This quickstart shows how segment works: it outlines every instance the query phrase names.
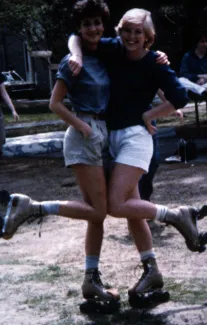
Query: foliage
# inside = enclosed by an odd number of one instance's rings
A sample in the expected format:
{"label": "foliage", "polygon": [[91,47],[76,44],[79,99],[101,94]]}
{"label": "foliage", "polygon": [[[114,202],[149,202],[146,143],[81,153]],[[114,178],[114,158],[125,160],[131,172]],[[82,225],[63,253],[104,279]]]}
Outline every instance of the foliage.
{"label": "foliage", "polygon": [[60,0],[24,0],[23,2],[20,0],[1,0],[0,7],[0,28],[5,28],[11,29],[19,35],[28,40],[32,49],[52,49],[54,55],[62,57],[62,53],[58,53],[54,50],[57,48],[57,43],[64,44],[66,45],[67,36],[70,31],[69,18],[72,6],[74,1]]}
{"label": "foliage", "polygon": [[[53,57],[56,62],[65,54],[67,42],[67,37],[71,30],[70,21],[69,19],[72,7],[76,0],[24,0],[1,0],[0,5],[0,28],[6,28],[11,29],[15,32],[28,40],[32,49],[48,49],[53,51]],[[168,29],[173,31],[171,35],[177,35],[179,50],[184,45],[180,38],[185,37],[184,47],[188,47],[191,40],[193,31],[195,30],[195,26],[206,27],[207,7],[200,1],[196,1],[196,7],[194,1],[190,0],[178,1],[166,1],[163,3],[153,0],[139,0],[138,5],[136,0],[121,1],[119,0],[106,0],[110,8],[112,24],[116,24],[120,17],[125,11],[137,6],[145,8],[152,11],[158,28],[158,32],[162,34],[162,29]],[[109,29],[109,33],[113,33],[113,29]]]}

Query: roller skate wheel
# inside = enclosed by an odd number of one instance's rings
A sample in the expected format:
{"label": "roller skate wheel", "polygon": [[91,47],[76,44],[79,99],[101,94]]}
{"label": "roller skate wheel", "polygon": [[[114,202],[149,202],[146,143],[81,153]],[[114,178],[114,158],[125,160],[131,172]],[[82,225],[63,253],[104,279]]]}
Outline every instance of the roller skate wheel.
{"label": "roller skate wheel", "polygon": [[207,243],[207,232],[201,232],[199,235],[200,244],[201,246],[205,246]]}
{"label": "roller skate wheel", "polygon": [[81,302],[79,309],[80,307],[80,311],[84,314],[86,314],[97,313],[98,309],[97,306],[97,302],[93,301],[86,301],[82,303]]}
{"label": "roller skate wheel", "polygon": [[204,218],[206,215],[207,217],[207,205],[206,205],[202,206],[202,207],[199,211],[198,221],[199,220],[200,220]]}
{"label": "roller skate wheel", "polygon": [[0,193],[0,204],[3,205],[7,205],[10,200],[10,196],[9,192],[5,190],[1,190]]}
{"label": "roller skate wheel", "polygon": [[168,291],[161,291],[157,290],[159,291],[154,291],[146,293],[137,294],[135,295],[129,296],[129,303],[131,307],[136,308],[144,309],[145,308],[152,308],[157,306],[158,305],[166,302],[169,301],[170,297],[170,295]]}
{"label": "roller skate wheel", "polygon": [[84,314],[93,314],[97,313],[102,314],[111,314],[117,312],[120,308],[120,302],[118,301],[113,300],[106,302],[102,301],[90,300],[92,301],[87,301],[83,302],[80,306],[80,311]]}

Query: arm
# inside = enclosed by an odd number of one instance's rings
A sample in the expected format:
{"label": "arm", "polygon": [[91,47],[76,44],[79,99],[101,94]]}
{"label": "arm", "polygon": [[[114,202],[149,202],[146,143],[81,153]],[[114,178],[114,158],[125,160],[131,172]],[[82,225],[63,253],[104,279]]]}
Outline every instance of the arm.
{"label": "arm", "polygon": [[143,119],[148,130],[152,134],[156,133],[156,128],[151,125],[151,121],[154,119],[166,116],[175,112],[175,110],[185,106],[188,102],[188,98],[187,93],[185,89],[181,84],[178,79],[174,71],[167,66],[163,65],[154,64],[155,71],[154,71],[156,78],[156,82],[159,86],[160,90],[157,92],[161,95],[166,99],[163,103],[151,109],[143,114]]}
{"label": "arm", "polygon": [[198,77],[198,79],[196,83],[199,85],[202,85],[206,83],[207,81],[207,74],[200,74],[196,76]]}
{"label": "arm", "polygon": [[167,57],[166,53],[160,51],[156,51],[156,53],[158,56],[156,60],[156,63],[161,64],[165,64],[170,65],[170,61],[168,59],[168,55]]}
{"label": "arm", "polygon": [[185,88],[181,83],[177,77],[175,71],[174,71],[167,66],[165,65],[160,65],[156,64],[155,66],[156,70],[157,83],[167,101],[168,101],[176,108],[174,109],[179,109],[183,107],[187,104],[189,100],[186,89]]}
{"label": "arm", "polygon": [[69,125],[71,125],[78,130],[84,134],[82,135],[86,138],[90,135],[92,131],[90,126],[77,117],[70,111],[68,109],[63,103],[63,101],[65,97],[68,92],[68,89],[66,83],[62,80],[57,80],[53,89],[51,97],[49,106],[52,111],[56,113],[59,117]]}
{"label": "arm", "polygon": [[183,58],[181,62],[180,71],[180,76],[183,77],[187,78],[188,79],[193,82],[196,82],[198,78],[198,75],[197,74],[193,74],[189,72],[189,53],[186,53],[183,57]]}
{"label": "arm", "polygon": [[8,106],[12,113],[13,117],[16,122],[19,120],[19,117],[17,113],[10,97],[3,83],[1,83],[0,86],[0,93],[2,98],[7,106]]}
{"label": "arm", "polygon": [[[174,110],[172,114],[173,115],[176,117],[178,117],[180,119],[180,123],[182,124],[184,119],[183,113],[181,109],[176,109],[178,110]],[[157,93],[160,98],[163,102],[167,101],[162,90],[160,88]]]}
{"label": "arm", "polygon": [[82,66],[82,50],[81,41],[79,36],[73,34],[68,40],[68,48],[71,53],[71,57],[70,57],[68,62],[69,64],[69,66],[74,76],[77,76],[81,70]]}
{"label": "arm", "polygon": [[175,107],[168,101],[164,101],[164,102],[157,106],[152,108],[144,113],[143,113],[142,117],[146,127],[148,130],[151,135],[155,134],[157,130],[157,128],[151,124],[152,121],[162,117],[167,116],[175,112]]}

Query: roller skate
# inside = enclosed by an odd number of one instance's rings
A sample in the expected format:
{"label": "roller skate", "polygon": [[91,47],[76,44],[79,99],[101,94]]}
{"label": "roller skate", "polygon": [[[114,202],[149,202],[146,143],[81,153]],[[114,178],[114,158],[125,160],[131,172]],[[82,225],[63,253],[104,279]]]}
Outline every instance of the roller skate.
{"label": "roller skate", "polygon": [[200,210],[196,208],[185,206],[181,206],[181,207],[174,209],[169,209],[166,214],[163,221],[168,225],[171,225],[175,227],[182,235],[185,238],[186,244],[189,250],[193,252],[197,252],[201,253],[205,251],[206,247],[205,246],[205,240],[201,240],[202,236],[199,234],[197,226],[197,220],[198,220],[202,219],[206,214],[207,216],[207,206],[202,207]]}
{"label": "roller skate", "polygon": [[120,297],[118,292],[116,288],[105,289],[102,282],[100,278],[100,273],[98,269],[88,269],[85,274],[85,278],[82,286],[82,290],[83,296],[86,301],[80,305],[80,311],[85,314],[99,313],[102,314],[111,314],[117,312],[120,308]]}
{"label": "roller skate", "polygon": [[143,265],[144,271],[140,279],[132,288],[128,290],[129,299],[129,303],[131,307],[135,308],[144,309],[150,309],[155,307],[160,304],[167,302],[170,298],[170,295],[168,291],[163,291],[162,289],[164,284],[162,276],[158,269],[157,264],[155,258],[151,257],[143,261]]}
{"label": "roller skate", "polygon": [[3,216],[0,217],[0,238],[11,239],[17,230],[19,226],[29,219],[34,218],[32,219],[40,218],[44,215],[42,215],[41,207],[40,203],[32,200],[31,198],[25,195],[15,193],[10,195],[7,191],[3,190],[4,191],[0,191],[0,202],[1,206],[6,207],[6,210]]}

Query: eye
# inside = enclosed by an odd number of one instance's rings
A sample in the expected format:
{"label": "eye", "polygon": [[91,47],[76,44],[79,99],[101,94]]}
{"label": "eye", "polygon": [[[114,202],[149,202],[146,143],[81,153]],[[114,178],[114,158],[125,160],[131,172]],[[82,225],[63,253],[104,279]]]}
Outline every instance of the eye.
{"label": "eye", "polygon": [[89,20],[85,20],[82,22],[82,26],[85,27],[89,27],[91,24]]}
{"label": "eye", "polygon": [[129,28],[123,28],[122,31],[126,33],[131,33],[131,29]]}
{"label": "eye", "polygon": [[94,25],[97,26],[101,25],[102,23],[101,19],[95,19],[94,21]]}
{"label": "eye", "polygon": [[135,34],[138,35],[142,34],[144,32],[141,30],[135,30]]}

